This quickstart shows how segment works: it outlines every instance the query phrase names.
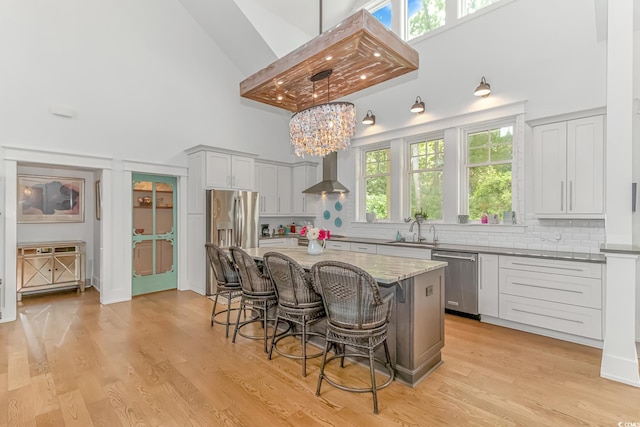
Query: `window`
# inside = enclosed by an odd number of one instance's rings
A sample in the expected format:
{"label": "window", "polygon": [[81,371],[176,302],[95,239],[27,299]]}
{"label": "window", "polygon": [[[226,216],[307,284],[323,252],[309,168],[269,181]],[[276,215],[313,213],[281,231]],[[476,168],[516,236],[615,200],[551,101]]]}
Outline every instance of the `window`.
{"label": "window", "polygon": [[462,5],[459,12],[460,17],[468,15],[473,13],[496,2],[497,0],[462,0],[461,5]]}
{"label": "window", "polygon": [[442,184],[444,161],[444,139],[432,139],[426,141],[411,143],[409,146],[409,172],[410,210],[409,215],[414,216],[415,212],[422,211],[426,213],[427,218],[436,219],[442,219],[442,206],[443,188]]}
{"label": "window", "polygon": [[428,32],[440,27],[445,24],[445,0],[407,0],[408,22],[408,31],[407,40],[420,36]]}
{"label": "window", "polygon": [[379,0],[370,0],[364,7],[385,26],[393,31],[406,41],[416,38],[444,26],[452,26],[457,24],[460,18],[467,16],[496,3],[506,3],[513,0]]}
{"label": "window", "polygon": [[389,29],[393,28],[392,27],[392,5],[390,1],[384,4],[371,12],[373,16]]}
{"label": "window", "polygon": [[474,220],[480,219],[483,212],[488,213],[499,213],[512,210],[512,179],[513,125],[506,125],[486,130],[467,134],[466,143],[466,164],[468,191],[468,209],[469,219]]}
{"label": "window", "polygon": [[389,219],[391,173],[390,168],[390,148],[383,148],[364,152],[364,158],[365,166],[364,170],[365,200],[365,206],[366,212],[375,212],[377,219]]}

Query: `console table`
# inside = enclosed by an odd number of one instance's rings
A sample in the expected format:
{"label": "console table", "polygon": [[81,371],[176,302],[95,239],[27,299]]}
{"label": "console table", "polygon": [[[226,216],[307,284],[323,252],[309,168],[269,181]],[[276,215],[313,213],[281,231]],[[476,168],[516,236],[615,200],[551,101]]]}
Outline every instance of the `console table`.
{"label": "console table", "polygon": [[59,241],[57,242],[47,242],[18,244],[17,249],[17,300],[21,301],[23,293],[37,292],[72,287],[77,287],[80,292],[85,292],[85,271],[84,267],[85,247],[85,241]]}

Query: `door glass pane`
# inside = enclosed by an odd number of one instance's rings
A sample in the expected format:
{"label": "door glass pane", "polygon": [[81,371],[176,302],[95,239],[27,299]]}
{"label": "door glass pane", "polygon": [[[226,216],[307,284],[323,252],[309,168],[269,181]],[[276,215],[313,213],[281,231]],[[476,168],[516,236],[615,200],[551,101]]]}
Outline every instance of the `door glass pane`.
{"label": "door glass pane", "polygon": [[173,221],[174,216],[173,213],[173,200],[174,190],[173,185],[160,182],[156,182],[156,234],[165,234],[171,232],[174,226]]}
{"label": "door glass pane", "polygon": [[135,182],[133,194],[133,234],[149,235],[153,234],[153,183],[148,181]]}
{"label": "door glass pane", "polygon": [[166,273],[172,270],[173,262],[173,245],[172,241],[168,240],[157,240],[156,243],[156,274]]}
{"label": "door glass pane", "polygon": [[146,241],[136,242],[133,249],[133,272],[134,276],[145,276],[153,274],[153,255],[152,253],[153,247],[151,239]]}

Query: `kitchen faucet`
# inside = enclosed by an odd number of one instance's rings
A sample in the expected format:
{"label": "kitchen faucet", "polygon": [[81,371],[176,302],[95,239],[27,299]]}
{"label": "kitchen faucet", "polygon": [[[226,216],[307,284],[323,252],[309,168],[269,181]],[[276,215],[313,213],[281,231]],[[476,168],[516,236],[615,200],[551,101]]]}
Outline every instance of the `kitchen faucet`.
{"label": "kitchen faucet", "polygon": [[418,242],[423,242],[421,241],[427,240],[421,236],[421,225],[419,221],[418,220],[414,220],[411,224],[409,230],[409,232],[413,232],[414,225],[417,224],[418,226]]}
{"label": "kitchen faucet", "polygon": [[434,225],[431,225],[429,229],[429,233],[433,232],[433,235],[432,242],[434,245],[438,243],[438,238],[436,234],[436,230]]}

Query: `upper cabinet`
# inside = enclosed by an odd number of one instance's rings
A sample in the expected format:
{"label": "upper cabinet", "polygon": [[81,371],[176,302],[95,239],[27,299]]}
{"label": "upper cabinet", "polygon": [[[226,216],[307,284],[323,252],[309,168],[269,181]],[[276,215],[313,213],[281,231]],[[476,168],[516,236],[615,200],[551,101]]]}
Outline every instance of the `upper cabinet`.
{"label": "upper cabinet", "polygon": [[304,193],[302,192],[306,189],[317,183],[317,165],[309,162],[294,164],[292,171],[292,211],[293,215],[316,215],[311,208],[311,202],[313,195]]}
{"label": "upper cabinet", "polygon": [[291,213],[291,167],[286,165],[280,165],[271,163],[255,162],[255,169],[256,188],[259,193],[260,215],[287,215]]}
{"label": "upper cabinet", "polygon": [[538,217],[554,218],[595,218],[602,217],[604,210],[604,116],[598,115],[583,118],[535,126],[533,130],[533,156],[534,212]]}
{"label": "upper cabinet", "polygon": [[254,174],[254,158],[219,152],[206,152],[206,162],[205,185],[207,188],[224,189],[232,189],[253,190],[255,181]]}

